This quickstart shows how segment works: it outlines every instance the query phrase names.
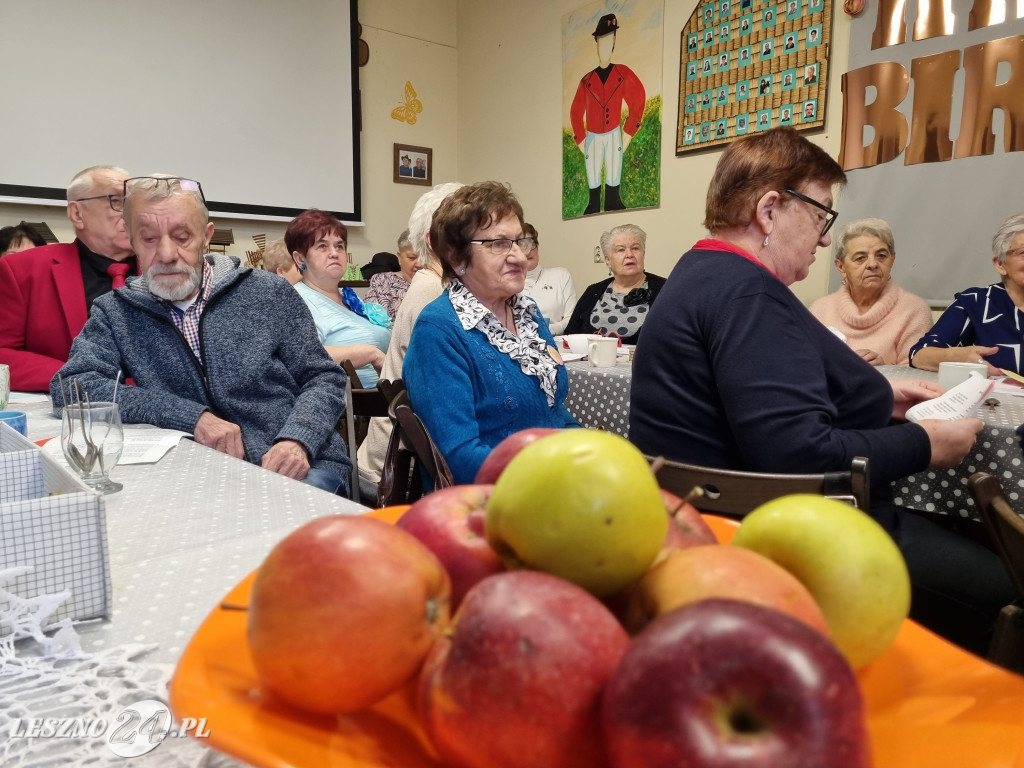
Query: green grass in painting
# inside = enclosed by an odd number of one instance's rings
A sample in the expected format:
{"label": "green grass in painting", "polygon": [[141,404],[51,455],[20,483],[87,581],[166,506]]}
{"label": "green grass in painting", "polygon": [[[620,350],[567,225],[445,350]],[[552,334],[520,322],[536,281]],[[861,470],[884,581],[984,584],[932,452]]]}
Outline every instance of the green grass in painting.
{"label": "green grass in painting", "polygon": [[[662,100],[659,95],[647,100],[642,125],[627,148],[623,163],[620,197],[628,208],[652,207],[660,205],[660,178],[661,114]],[[562,216],[566,219],[580,216],[588,203],[589,196],[584,157],[578,146],[574,143],[571,131],[563,129],[563,205]]]}

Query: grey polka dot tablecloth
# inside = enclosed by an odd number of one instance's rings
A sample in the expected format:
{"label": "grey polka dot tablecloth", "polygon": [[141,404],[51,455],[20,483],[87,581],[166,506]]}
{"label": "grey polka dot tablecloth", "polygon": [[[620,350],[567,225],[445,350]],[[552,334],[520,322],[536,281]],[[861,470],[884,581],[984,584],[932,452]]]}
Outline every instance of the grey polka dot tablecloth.
{"label": "grey polka dot tablecloth", "polygon": [[[949,469],[931,469],[893,482],[894,500],[897,504],[930,513],[980,519],[967,487],[967,480],[975,471],[984,471],[997,477],[1010,503],[1018,513],[1024,516],[1024,455],[1015,431],[1017,426],[1024,423],[1024,397],[996,392],[994,396],[1000,403],[994,407],[979,406],[976,415],[986,423],[978,437],[975,447],[959,466]],[[567,363],[569,390],[566,405],[572,415],[585,427],[604,429],[627,437],[632,366],[625,356],[621,356],[615,368],[594,368],[586,360]],[[904,366],[880,366],[879,371],[889,379],[912,378],[936,381],[937,374]]]}

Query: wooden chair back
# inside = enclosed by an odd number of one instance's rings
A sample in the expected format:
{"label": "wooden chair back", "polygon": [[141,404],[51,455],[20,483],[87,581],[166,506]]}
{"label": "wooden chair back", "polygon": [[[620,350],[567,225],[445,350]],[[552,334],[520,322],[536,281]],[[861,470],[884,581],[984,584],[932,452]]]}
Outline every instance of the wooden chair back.
{"label": "wooden chair back", "polygon": [[422,496],[424,491],[419,467],[423,468],[433,481],[434,490],[454,485],[454,480],[447,464],[422,421],[413,411],[404,384],[401,380],[389,381],[382,379],[378,386],[388,401],[393,430],[382,469],[377,499],[379,507],[411,503]]}
{"label": "wooden chair back", "polygon": [[370,418],[388,416],[388,403],[383,394],[377,389],[364,389],[351,361],[345,360],[341,363],[347,374],[345,389],[345,410],[338,424],[338,429],[345,442],[352,465],[352,472],[349,497],[353,500],[360,501],[357,450],[366,437]]}
{"label": "wooden chair back", "polygon": [[740,519],[761,504],[779,496],[796,493],[812,493],[847,502],[862,510],[867,510],[870,504],[868,461],[865,457],[854,457],[850,470],[817,474],[789,475],[726,470],[676,462],[648,456],[648,460],[655,466],[659,486],[682,497],[686,496],[696,487],[703,489],[703,495],[692,501],[693,505],[702,511]]}
{"label": "wooden chair back", "polygon": [[1024,521],[1010,506],[996,477],[983,472],[977,472],[968,479],[968,488],[978,508],[984,526],[991,536],[1001,560],[1006,567],[1018,593],[1018,599],[1002,609],[997,621],[987,656],[990,661],[1024,676]]}

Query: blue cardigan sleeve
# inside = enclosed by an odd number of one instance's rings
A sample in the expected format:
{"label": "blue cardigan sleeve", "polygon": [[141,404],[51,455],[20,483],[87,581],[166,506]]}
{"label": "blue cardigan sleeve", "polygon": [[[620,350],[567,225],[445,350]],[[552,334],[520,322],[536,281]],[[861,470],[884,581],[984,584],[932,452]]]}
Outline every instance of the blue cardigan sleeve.
{"label": "blue cardigan sleeve", "polygon": [[957,346],[968,346],[974,344],[975,338],[975,328],[963,302],[963,294],[957,293],[953,303],[949,305],[932,327],[910,350],[910,365],[913,366],[914,357],[918,351],[926,347],[933,347],[946,348]]}

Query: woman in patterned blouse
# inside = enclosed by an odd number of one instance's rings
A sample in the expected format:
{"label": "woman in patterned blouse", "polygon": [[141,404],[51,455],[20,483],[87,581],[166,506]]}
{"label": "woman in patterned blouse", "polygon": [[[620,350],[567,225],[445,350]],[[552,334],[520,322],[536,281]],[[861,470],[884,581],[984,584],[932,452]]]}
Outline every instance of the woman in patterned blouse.
{"label": "woman in patterned blouse", "polygon": [[370,276],[370,284],[366,297],[367,301],[381,304],[386,310],[393,323],[402,301],[415,273],[419,268],[419,258],[411,243],[409,232],[407,228],[399,237],[397,256],[400,271],[385,271]]}

